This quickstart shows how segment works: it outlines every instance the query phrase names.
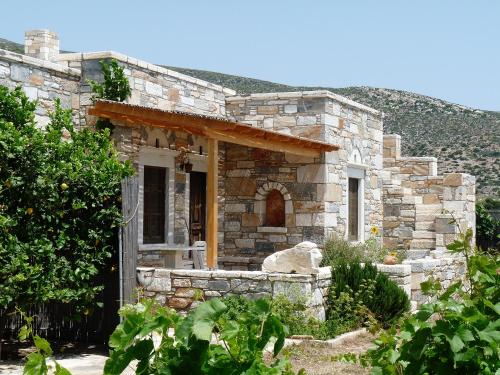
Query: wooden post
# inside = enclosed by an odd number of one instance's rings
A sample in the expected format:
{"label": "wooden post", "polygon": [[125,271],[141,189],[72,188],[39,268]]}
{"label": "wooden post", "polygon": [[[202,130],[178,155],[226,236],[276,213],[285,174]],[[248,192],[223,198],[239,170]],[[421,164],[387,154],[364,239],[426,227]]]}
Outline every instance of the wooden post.
{"label": "wooden post", "polygon": [[218,141],[212,138],[208,138],[208,164],[207,187],[207,265],[209,269],[217,269],[217,264],[218,231]]}
{"label": "wooden post", "polygon": [[122,237],[120,243],[120,274],[120,295],[121,305],[127,303],[135,303],[136,277],[137,256],[138,246],[138,216],[137,212],[138,206],[138,196],[139,184],[137,175],[122,179],[122,210],[123,216],[126,221],[125,225],[121,230]]}

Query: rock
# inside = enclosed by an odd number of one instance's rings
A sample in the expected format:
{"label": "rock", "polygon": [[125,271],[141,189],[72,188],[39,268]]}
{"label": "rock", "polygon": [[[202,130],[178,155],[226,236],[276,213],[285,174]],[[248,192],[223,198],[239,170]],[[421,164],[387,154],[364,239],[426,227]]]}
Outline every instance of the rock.
{"label": "rock", "polygon": [[286,273],[309,274],[315,274],[319,273],[319,266],[322,259],[322,255],[316,244],[308,241],[306,241],[298,244],[292,248],[276,252],[264,259],[261,271],[273,273]]}

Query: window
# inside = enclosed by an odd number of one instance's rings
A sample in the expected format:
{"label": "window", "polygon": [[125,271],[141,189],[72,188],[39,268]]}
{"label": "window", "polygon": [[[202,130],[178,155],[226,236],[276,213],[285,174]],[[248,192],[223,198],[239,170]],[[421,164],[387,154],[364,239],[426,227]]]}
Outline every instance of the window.
{"label": "window", "polygon": [[269,192],[266,199],[266,226],[273,227],[285,227],[285,202],[283,196],[278,190],[274,189]]}
{"label": "window", "polygon": [[359,230],[358,232],[359,224],[359,179],[353,178],[349,178],[348,183],[348,206],[349,210],[348,215],[348,239],[351,241],[357,241],[359,238]]}
{"label": "window", "polygon": [[161,243],[165,242],[166,211],[165,207],[166,195],[166,183],[167,169],[160,167],[144,166],[144,201],[143,232],[143,244]]}

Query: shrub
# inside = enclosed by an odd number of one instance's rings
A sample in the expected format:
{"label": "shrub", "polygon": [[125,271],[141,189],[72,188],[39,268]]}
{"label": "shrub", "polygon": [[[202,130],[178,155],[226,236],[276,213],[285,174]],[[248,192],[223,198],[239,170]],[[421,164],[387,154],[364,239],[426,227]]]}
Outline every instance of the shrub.
{"label": "shrub", "polygon": [[365,321],[367,312],[377,321],[386,326],[391,324],[410,308],[408,295],[383,273],[379,272],[375,266],[370,264],[362,265],[358,262],[347,264],[340,264],[332,268],[332,279],[328,299],[327,320],[336,320],[354,328]]}

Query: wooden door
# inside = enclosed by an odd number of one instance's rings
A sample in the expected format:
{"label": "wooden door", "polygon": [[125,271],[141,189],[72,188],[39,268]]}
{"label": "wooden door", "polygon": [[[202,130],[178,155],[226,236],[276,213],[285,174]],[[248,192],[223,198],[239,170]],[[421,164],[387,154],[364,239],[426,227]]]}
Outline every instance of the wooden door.
{"label": "wooden door", "polygon": [[190,242],[191,246],[195,241],[205,241],[206,207],[206,173],[200,172],[190,172],[190,208],[189,212],[190,230]]}
{"label": "wooden door", "polygon": [[166,168],[158,167],[144,166],[144,206],[143,229],[143,243],[147,244],[156,243],[165,243],[165,212],[166,190]]}
{"label": "wooden door", "polygon": [[358,232],[359,216],[359,199],[358,195],[359,189],[359,180],[354,178],[349,178],[348,183],[349,196],[348,197],[349,212],[348,233],[348,239],[352,241],[357,241],[359,238]]}

